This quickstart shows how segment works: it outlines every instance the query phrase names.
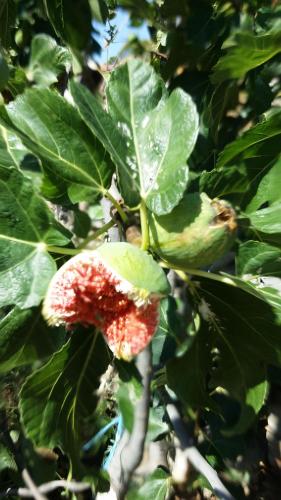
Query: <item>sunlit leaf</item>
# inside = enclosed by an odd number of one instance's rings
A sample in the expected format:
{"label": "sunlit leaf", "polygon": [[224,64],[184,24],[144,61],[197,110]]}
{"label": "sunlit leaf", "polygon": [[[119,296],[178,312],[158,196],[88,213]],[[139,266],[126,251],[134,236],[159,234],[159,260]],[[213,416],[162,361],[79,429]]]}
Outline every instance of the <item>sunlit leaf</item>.
{"label": "sunlit leaf", "polygon": [[238,275],[252,275],[254,276],[259,275],[263,276],[267,275],[274,276],[281,276],[281,250],[275,247],[259,241],[252,241],[250,240],[240,245],[236,259],[236,266]]}
{"label": "sunlit leaf", "polygon": [[210,171],[203,171],[200,176],[198,180],[200,192],[205,192],[212,198],[219,197],[223,197],[230,194],[235,193],[242,193],[246,191],[249,185],[249,181],[247,175],[246,169],[241,166],[238,167],[235,166],[231,167],[223,167],[214,169]]}
{"label": "sunlit leaf", "polygon": [[107,6],[105,1],[103,0],[90,0],[90,5],[92,12],[93,16],[97,21],[102,22],[100,23],[105,22],[109,15]]}
{"label": "sunlit leaf", "polygon": [[19,168],[20,164],[23,159],[28,153],[27,149],[23,145],[19,138],[12,132],[0,125],[0,167],[9,167],[13,166]]}
{"label": "sunlit leaf", "polygon": [[149,498],[156,500],[165,500],[171,487],[171,477],[164,469],[158,468],[151,474],[146,478],[144,483],[137,490],[133,489],[129,492],[127,496],[128,500],[146,500]]}
{"label": "sunlit leaf", "polygon": [[273,57],[281,51],[281,23],[279,23],[271,30],[263,34],[255,35],[250,32],[241,32],[236,34],[234,39],[235,45],[231,47],[227,50],[226,55],[222,56],[214,67],[213,74],[211,78],[212,83],[216,84],[228,79],[243,77],[247,72],[261,65]]}
{"label": "sunlit leaf", "polygon": [[250,214],[249,215],[251,226],[254,230],[259,231],[263,233],[272,234],[281,233],[281,202],[279,202],[274,204],[269,207],[258,210]]}
{"label": "sunlit leaf", "polygon": [[279,159],[275,164],[269,171],[262,179],[253,198],[251,200],[246,209],[246,212],[249,213],[253,212],[259,209],[262,205],[266,203],[271,204],[280,201],[281,199],[280,184],[281,186],[281,162]]}
{"label": "sunlit leaf", "polygon": [[97,197],[104,193],[106,189],[110,185],[112,174],[112,165],[101,144],[94,138],[81,119],[77,111],[64,99],[59,94],[48,89],[33,89],[20,96],[7,107],[7,113],[12,124],[4,117],[7,126],[14,129],[28,149],[41,159],[43,167],[47,175],[55,185],[58,191],[64,193],[67,186],[69,196],[74,203],[89,197]]}
{"label": "sunlit leaf", "polygon": [[[250,158],[259,156],[259,152],[263,146],[273,138],[277,138],[281,137],[281,111],[277,111],[260,123],[246,131],[243,135],[234,141],[227,145],[220,155],[218,160],[217,167],[221,167],[228,164],[234,164],[237,158]],[[281,153],[281,145],[279,149]]]}
{"label": "sunlit leaf", "polygon": [[49,86],[57,81],[59,75],[64,71],[69,71],[71,64],[71,56],[69,51],[65,48],[59,46],[53,38],[45,34],[38,34],[33,38],[31,48],[31,55],[28,70],[28,75],[29,79],[35,82],[40,86]]}
{"label": "sunlit leaf", "polygon": [[56,269],[56,264],[47,251],[47,245],[66,245],[69,241],[70,234],[56,222],[51,212],[44,201],[34,191],[31,180],[25,177],[15,168],[0,167],[0,251],[1,255],[0,268],[0,307],[11,304],[15,304],[22,308],[27,308],[38,305],[44,296],[49,282]]}
{"label": "sunlit leaf", "polygon": [[142,197],[150,209],[158,214],[168,213],[180,200],[186,187],[188,176],[188,168],[185,162],[192,152],[198,133],[198,118],[196,109],[190,97],[180,89],[176,89],[168,98],[162,81],[150,66],[138,60],[131,60],[113,72],[107,85],[108,115],[88,90],[72,82],[71,91],[82,117],[101,141],[111,156],[117,167],[121,192],[127,204],[131,206],[137,205]]}

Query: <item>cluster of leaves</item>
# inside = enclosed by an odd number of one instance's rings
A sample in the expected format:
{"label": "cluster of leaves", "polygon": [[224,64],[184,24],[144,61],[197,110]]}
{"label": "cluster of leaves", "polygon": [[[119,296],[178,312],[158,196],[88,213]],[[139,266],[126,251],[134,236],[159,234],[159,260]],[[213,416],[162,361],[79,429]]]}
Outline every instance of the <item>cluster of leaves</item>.
{"label": "cluster of leaves", "polygon": [[[120,411],[128,431],[132,430],[133,408],[141,389],[133,364],[112,361],[102,337],[83,327],[70,334],[60,328],[50,329],[41,317],[40,305],[56,268],[97,234],[102,239],[101,198],[109,198],[119,213],[118,225],[122,234],[128,225],[139,223],[139,206],[142,220],[148,210],[157,215],[169,214],[186,193],[202,192],[231,202],[239,216],[239,230],[232,254],[228,255],[228,268],[221,259],[205,270],[194,270],[194,277],[180,272],[187,284],[176,277],[175,296],[162,300],[160,325],[152,343],[154,375],[148,441],[170,434],[163,398],[164,387],[180,402],[183,415],[188,418],[204,454],[229,483],[237,498],[244,498],[243,485],[254,489],[259,461],[268,459],[260,444],[264,432],[259,419],[269,412],[270,387],[276,388],[281,362],[281,193],[281,123],[280,96],[281,8],[269,1],[147,0],[60,0],[3,0],[0,6],[0,87],[2,103],[0,111],[0,369],[3,394],[1,412],[6,429],[0,441],[0,476],[3,484],[20,484],[19,471],[6,438],[13,431],[14,447],[24,458],[37,482],[70,473],[77,479],[88,478],[99,491],[106,487],[101,469],[109,442],[105,436],[91,456],[83,454],[81,445]],[[136,39],[129,40],[120,55],[136,55],[105,76],[106,86],[104,97],[97,90],[102,78],[89,61],[100,49],[95,39],[95,21],[107,22],[111,33],[117,8],[129,11],[132,24],[148,23],[151,40],[144,43]],[[138,491],[138,498],[165,498],[171,484],[169,472],[156,470]],[[117,394],[106,394],[98,401],[96,394],[102,376],[111,362],[115,365],[119,387]],[[117,181],[123,207],[113,198],[110,189],[113,176]],[[66,210],[68,229],[54,216]],[[194,486],[205,485],[202,478],[196,477]],[[134,488],[129,495],[136,497]]]}

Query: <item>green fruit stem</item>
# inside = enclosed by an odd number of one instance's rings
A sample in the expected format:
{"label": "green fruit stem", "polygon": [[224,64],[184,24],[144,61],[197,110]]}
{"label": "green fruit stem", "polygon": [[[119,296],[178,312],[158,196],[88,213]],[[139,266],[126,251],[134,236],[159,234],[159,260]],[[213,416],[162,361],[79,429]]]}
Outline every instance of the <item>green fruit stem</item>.
{"label": "green fruit stem", "polygon": [[167,268],[172,269],[177,273],[179,277],[185,281],[187,281],[187,278],[186,274],[205,278],[232,286],[237,287],[238,287],[237,283],[233,280],[227,276],[223,276],[218,274],[202,270],[189,268],[181,269],[171,266],[173,265],[168,265],[165,263],[161,262],[161,266]]}
{"label": "green fruit stem", "polygon": [[117,201],[110,193],[111,192],[106,191],[104,194],[104,196],[110,200],[112,204],[115,208],[119,214],[123,222],[126,223],[128,222],[128,218],[126,214],[119,203]]}
{"label": "green fruit stem", "polygon": [[46,248],[47,251],[51,253],[55,253],[65,255],[76,255],[81,252],[81,249],[74,249],[61,247],[53,246],[49,246],[49,244]]}
{"label": "green fruit stem", "polygon": [[142,199],[140,206],[140,219],[141,223],[142,239],[142,244],[141,246],[142,250],[146,251],[149,247],[150,243],[149,232],[148,220],[147,213],[147,208],[145,203]]}

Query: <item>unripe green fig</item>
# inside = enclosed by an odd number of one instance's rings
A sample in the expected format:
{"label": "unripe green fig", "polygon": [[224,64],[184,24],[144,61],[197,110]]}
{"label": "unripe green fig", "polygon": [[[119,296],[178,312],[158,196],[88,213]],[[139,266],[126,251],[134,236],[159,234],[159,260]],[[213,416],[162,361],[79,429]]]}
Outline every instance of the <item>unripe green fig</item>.
{"label": "unripe green fig", "polygon": [[160,216],[150,213],[149,217],[150,239],[150,248],[160,257],[168,263],[184,268],[196,268],[208,265],[221,257],[231,246],[234,240],[237,226],[235,214],[234,210],[228,202],[217,199],[212,200],[204,193],[193,193],[186,194],[177,207],[176,206],[170,214]]}

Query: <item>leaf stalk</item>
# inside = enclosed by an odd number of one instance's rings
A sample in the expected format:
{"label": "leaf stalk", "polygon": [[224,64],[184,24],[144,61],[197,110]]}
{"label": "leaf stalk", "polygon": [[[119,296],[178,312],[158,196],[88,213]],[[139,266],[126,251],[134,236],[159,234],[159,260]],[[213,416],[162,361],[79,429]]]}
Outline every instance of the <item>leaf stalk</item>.
{"label": "leaf stalk", "polygon": [[229,285],[234,287],[238,287],[237,283],[229,277],[210,272],[197,269],[190,268],[180,269],[177,268],[169,265],[165,262],[161,261],[160,266],[166,268],[173,269],[183,281],[188,281],[188,277],[185,275],[191,275],[209,279]]}
{"label": "leaf stalk", "polygon": [[96,240],[98,237],[106,232],[117,223],[116,222],[114,219],[112,219],[104,225],[86,238],[85,238],[83,242],[79,247],[79,249],[83,249],[92,241]]}
{"label": "leaf stalk", "polygon": [[70,249],[72,248],[68,248],[53,246],[47,246],[47,251],[51,253],[55,253],[65,255],[76,255],[81,252],[81,249],[76,248]]}

